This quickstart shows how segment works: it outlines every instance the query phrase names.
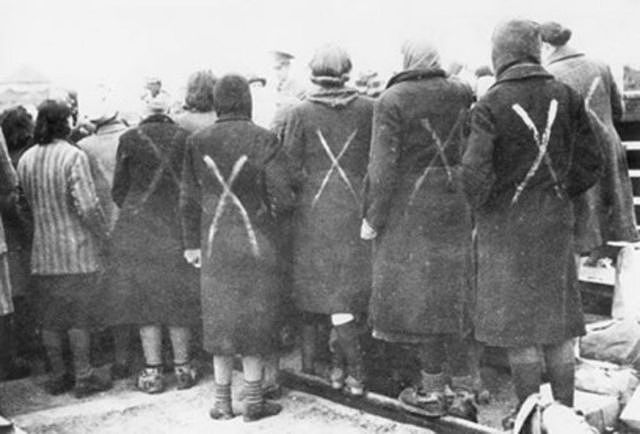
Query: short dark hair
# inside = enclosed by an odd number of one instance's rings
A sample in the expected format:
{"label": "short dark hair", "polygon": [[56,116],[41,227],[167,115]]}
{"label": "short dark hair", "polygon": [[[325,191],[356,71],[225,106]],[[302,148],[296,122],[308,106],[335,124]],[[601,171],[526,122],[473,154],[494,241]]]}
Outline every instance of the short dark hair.
{"label": "short dark hair", "polygon": [[189,77],[185,102],[186,107],[200,112],[208,112],[214,110],[213,95],[213,91],[216,81],[216,80],[212,72],[208,70],[202,70],[194,73]]}
{"label": "short dark hair", "polygon": [[51,143],[54,139],[67,139],[71,131],[68,119],[71,115],[71,107],[64,101],[49,99],[43,102],[39,105],[34,134],[34,142],[42,145]]}
{"label": "short dark hair", "polygon": [[0,115],[2,132],[5,138],[8,150],[12,152],[24,149],[30,146],[32,142],[34,130],[34,123],[31,114],[22,106],[16,106],[7,110]]}
{"label": "short dark hair", "polygon": [[547,22],[540,25],[541,35],[542,42],[546,42],[556,47],[565,45],[570,39],[572,35],[572,31],[568,28],[559,23],[555,22]]}

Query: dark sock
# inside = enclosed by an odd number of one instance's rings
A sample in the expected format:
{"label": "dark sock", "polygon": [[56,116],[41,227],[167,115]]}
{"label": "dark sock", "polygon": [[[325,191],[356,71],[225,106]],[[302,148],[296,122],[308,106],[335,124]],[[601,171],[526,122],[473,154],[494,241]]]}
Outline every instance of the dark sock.
{"label": "dark sock", "polygon": [[349,374],[353,376],[362,376],[363,364],[363,358],[362,351],[359,339],[359,330],[354,321],[350,321],[350,322],[340,325],[334,327],[338,338],[338,345],[347,362]]}
{"label": "dark sock", "polygon": [[231,413],[232,409],[231,396],[231,384],[226,384],[222,385],[215,383],[214,386],[214,407],[219,410],[226,412]]}
{"label": "dark sock", "polygon": [[247,406],[253,406],[261,404],[263,402],[262,389],[262,381],[245,381],[245,386],[246,394],[245,401]]}
{"label": "dark sock", "polygon": [[131,337],[131,329],[127,324],[122,326],[115,326],[112,328],[112,332],[114,343],[114,355],[115,363],[122,366],[126,366],[129,360],[129,345]]}
{"label": "dark sock", "polygon": [[537,362],[533,363],[511,363],[511,374],[519,404],[522,404],[529,395],[539,392],[541,381],[541,376],[542,372],[540,363]]}
{"label": "dark sock", "polygon": [[443,339],[438,336],[433,336],[420,345],[419,350],[419,356],[422,370],[428,374],[438,374],[442,372],[442,368],[445,358],[445,348]]}
{"label": "dark sock", "polygon": [[316,343],[317,333],[315,324],[306,324],[302,326],[302,371],[309,374],[314,374],[314,364],[316,357]]}
{"label": "dark sock", "polygon": [[42,330],[42,341],[50,364],[51,370],[53,375],[62,375],[67,371],[63,356],[63,342],[62,333],[50,330]]}

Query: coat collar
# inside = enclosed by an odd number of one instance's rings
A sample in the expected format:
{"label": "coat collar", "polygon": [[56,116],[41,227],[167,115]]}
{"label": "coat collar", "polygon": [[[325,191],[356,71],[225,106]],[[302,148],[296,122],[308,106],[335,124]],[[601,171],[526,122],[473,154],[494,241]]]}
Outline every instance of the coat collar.
{"label": "coat collar", "polygon": [[560,47],[553,52],[549,57],[547,64],[551,64],[565,60],[571,58],[584,56],[585,54],[579,51],[568,45],[563,45],[565,46]]}
{"label": "coat collar", "polygon": [[168,116],[164,114],[153,114],[144,119],[140,122],[140,126],[148,123],[174,123],[174,121]]}
{"label": "coat collar", "polygon": [[118,120],[114,120],[110,122],[99,126],[98,126],[95,133],[97,135],[104,135],[119,132],[127,128],[125,124]]}
{"label": "coat collar", "polygon": [[446,77],[445,71],[441,69],[423,69],[419,70],[409,70],[401,72],[393,76],[389,81],[386,87],[387,89],[396,84],[406,81],[415,81],[438,77]]}
{"label": "coat collar", "polygon": [[228,121],[251,121],[250,117],[245,115],[233,113],[226,113],[228,114],[224,114],[220,115],[216,121],[216,123]]}
{"label": "coat collar", "polygon": [[553,78],[553,76],[540,65],[533,63],[517,63],[507,67],[503,72],[499,74],[493,86],[494,87],[500,83],[507,81],[511,81],[525,79],[535,77]]}

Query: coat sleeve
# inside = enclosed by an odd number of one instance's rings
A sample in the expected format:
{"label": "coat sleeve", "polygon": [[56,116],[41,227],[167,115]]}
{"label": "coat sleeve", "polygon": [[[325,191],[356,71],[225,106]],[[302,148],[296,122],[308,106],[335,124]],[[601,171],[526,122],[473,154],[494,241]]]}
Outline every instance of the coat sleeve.
{"label": "coat sleeve", "polygon": [[277,217],[284,215],[292,211],[295,205],[295,196],[292,181],[288,169],[287,157],[283,150],[281,145],[276,136],[272,135],[265,146],[264,165],[265,186],[266,186],[270,210],[273,215]]}
{"label": "coat sleeve", "polygon": [[493,161],[494,148],[496,139],[495,122],[489,108],[479,103],[473,109],[471,115],[470,131],[465,152],[462,159],[462,182],[464,191],[471,206],[476,209],[481,207],[488,199],[496,179]]}
{"label": "coat sleeve", "polygon": [[401,150],[401,143],[403,135],[403,122],[399,107],[390,100],[384,96],[374,104],[370,158],[364,188],[366,208],[363,215],[367,221],[375,230],[380,231],[384,228],[390,209],[392,199],[396,191],[399,177],[398,166]]}
{"label": "coat sleeve", "polygon": [[109,231],[107,221],[97,195],[93,178],[91,174],[89,159],[85,153],[81,151],[77,155],[72,164],[68,180],[69,191],[75,211],[83,223],[97,238],[106,243],[108,241]]}
{"label": "coat sleeve", "polygon": [[591,127],[590,121],[581,98],[577,93],[570,89],[571,106],[573,110],[571,115],[573,120],[573,142],[572,159],[567,176],[566,187],[567,193],[572,197],[579,195],[588,189],[593,185],[601,178],[604,168],[604,157],[602,149],[594,132]]}
{"label": "coat sleeve", "polygon": [[12,209],[17,198],[18,186],[18,177],[11,161],[4,137],[4,136],[0,130],[0,206],[3,210]]}
{"label": "coat sleeve", "polygon": [[129,148],[127,136],[121,136],[117,150],[116,157],[116,163],[114,173],[112,191],[112,198],[115,204],[121,209],[131,185],[131,176],[129,164]]}
{"label": "coat sleeve", "polygon": [[614,79],[609,67],[607,67],[607,72],[610,84],[610,94],[612,113],[612,117],[614,121],[620,121],[624,113],[624,107],[623,100],[618,87]]}
{"label": "coat sleeve", "polygon": [[201,203],[202,194],[200,182],[197,177],[197,167],[195,159],[195,154],[197,150],[193,143],[191,138],[188,138],[184,156],[181,179],[180,198],[179,200],[181,216],[183,237],[183,241],[185,249],[195,249],[200,248],[200,239],[201,217],[202,212]]}
{"label": "coat sleeve", "polygon": [[305,167],[306,140],[303,123],[296,110],[292,109],[288,112],[281,135],[282,147],[284,154],[283,158],[287,165],[290,180],[295,189],[298,190],[304,181],[305,176],[304,165]]}

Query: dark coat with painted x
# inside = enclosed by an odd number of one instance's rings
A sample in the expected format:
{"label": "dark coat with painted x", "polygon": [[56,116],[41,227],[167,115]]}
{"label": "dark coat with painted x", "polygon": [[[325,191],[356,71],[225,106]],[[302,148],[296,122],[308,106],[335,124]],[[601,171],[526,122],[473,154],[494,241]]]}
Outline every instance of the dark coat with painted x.
{"label": "dark coat with painted x", "polygon": [[359,228],[361,220],[361,193],[369,152],[373,103],[369,98],[357,95],[355,90],[343,88],[320,91],[310,95],[308,99],[291,110],[285,124],[283,140],[298,195],[293,228],[293,295],[299,309],[324,314],[366,311],[370,292],[370,252],[367,243],[359,238]]}
{"label": "dark coat with painted x", "polygon": [[520,63],[508,68],[497,77],[497,82],[473,109],[469,141],[463,160],[463,182],[469,201],[474,205],[477,226],[478,288],[475,318],[476,336],[492,345],[509,347],[556,343],[584,333],[580,299],[576,283],[576,270],[573,254],[574,211],[571,199],[586,190],[598,179],[602,162],[602,156],[589,125],[582,98],[572,89],[556,80],[538,64]]}
{"label": "dark coat with painted x", "polygon": [[202,248],[201,289],[205,348],[215,354],[266,354],[273,350],[275,332],[278,324],[283,281],[278,240],[278,217],[293,207],[293,196],[276,135],[252,123],[248,117],[240,115],[222,115],[213,126],[201,130],[189,137],[183,170],[181,196],[184,238],[187,248]]}
{"label": "dark coat with painted x", "polygon": [[470,326],[467,313],[471,295],[471,214],[459,184],[459,169],[464,143],[464,129],[472,99],[471,89],[455,78],[449,78],[440,70],[406,72],[392,78],[392,84],[375,104],[371,159],[368,169],[368,181],[364,207],[366,220],[380,233],[374,241],[373,272],[373,292],[370,305],[370,317],[376,336],[386,340],[412,342],[435,333],[461,333]]}
{"label": "dark coat with painted x", "polygon": [[105,294],[105,304],[109,305],[110,323],[135,323],[140,324],[163,323],[178,325],[190,325],[197,321],[199,300],[196,271],[182,258],[183,249],[179,211],[180,172],[188,133],[167,117],[162,115],[148,117],[136,127],[122,133],[117,151],[112,196],[120,211],[112,236],[114,245],[113,268],[108,274],[111,279]]}

